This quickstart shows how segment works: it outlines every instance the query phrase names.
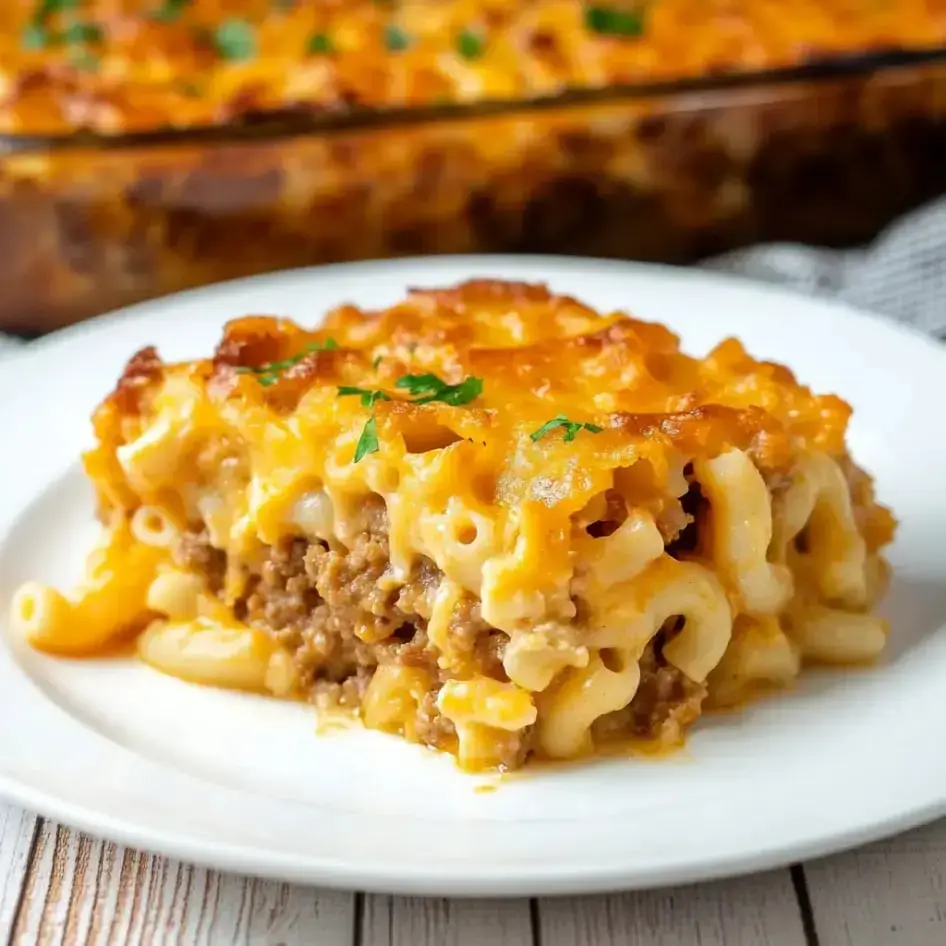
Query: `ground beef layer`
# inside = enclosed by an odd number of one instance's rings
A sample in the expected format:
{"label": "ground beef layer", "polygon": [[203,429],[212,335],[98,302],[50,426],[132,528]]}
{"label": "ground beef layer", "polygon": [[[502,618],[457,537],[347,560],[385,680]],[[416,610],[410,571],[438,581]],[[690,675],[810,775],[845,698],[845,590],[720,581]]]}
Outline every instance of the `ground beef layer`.
{"label": "ground beef layer", "polygon": [[[456,734],[452,723],[438,712],[436,699],[440,686],[450,677],[482,674],[505,681],[502,657],[508,637],[482,620],[478,601],[470,597],[457,608],[451,624],[451,640],[461,656],[460,669],[447,672],[438,667],[438,653],[427,638],[427,623],[442,574],[432,562],[422,559],[405,585],[393,582],[389,569],[388,541],[384,532],[366,530],[357,535],[347,550],[300,538],[287,539],[273,548],[258,574],[247,575],[246,592],[234,607],[238,617],[270,634],[292,654],[300,694],[322,708],[341,708],[357,711],[376,667],[392,663],[423,669],[430,679],[430,690],[419,705],[412,730],[418,741],[441,750],[456,751]],[[699,715],[706,688],[692,682],[663,659],[663,631],[650,643],[641,661],[642,679],[635,698],[627,708],[598,721],[595,734],[610,739],[622,736],[672,741],[680,737],[683,728]],[[227,562],[224,553],[210,546],[206,532],[196,529],[186,534],[175,554],[181,564],[204,575],[211,590],[221,590]],[[500,762],[502,768],[519,768],[534,749],[534,732],[526,730],[506,738]]]}

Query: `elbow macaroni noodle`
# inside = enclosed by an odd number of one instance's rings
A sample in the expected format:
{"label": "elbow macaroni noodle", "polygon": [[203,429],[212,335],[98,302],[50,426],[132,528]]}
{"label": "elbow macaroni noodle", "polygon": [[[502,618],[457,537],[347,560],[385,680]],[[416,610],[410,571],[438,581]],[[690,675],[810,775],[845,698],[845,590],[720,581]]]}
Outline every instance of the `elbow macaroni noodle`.
{"label": "elbow macaroni noodle", "polygon": [[853,608],[864,607],[868,598],[865,542],[856,528],[848,486],[838,465],[825,455],[814,454],[802,460],[776,511],[776,529],[772,543],[777,561],[788,555],[788,546],[805,529],[809,534],[810,554],[814,565],[812,572],[822,594],[829,600],[835,600]]}
{"label": "elbow macaroni noodle", "polygon": [[758,470],[742,451],[730,451],[717,457],[699,460],[694,464],[696,477],[710,505],[709,521],[707,527],[710,556],[720,577],[735,590],[740,609],[752,614],[772,614],[782,609],[793,591],[791,574],[784,565],[769,563],[767,556],[772,538],[772,519],[771,504],[767,488]]}
{"label": "elbow macaroni noodle", "polygon": [[[871,496],[851,493],[842,448],[797,449],[786,433],[782,455],[770,431],[760,447],[734,439],[727,406],[693,420],[700,437],[689,442],[684,414],[663,432],[615,434],[600,424],[571,438],[526,436],[549,411],[539,401],[523,427],[502,428],[502,443],[491,448],[489,433],[502,423],[500,407],[399,406],[391,394],[371,407],[380,448],[354,462],[355,445],[368,413],[357,400],[317,385],[303,392],[291,413],[268,407],[259,382],[238,372],[225,378],[234,389],[217,405],[191,370],[166,377],[143,415],[125,416],[107,401],[95,419],[102,443],[86,462],[109,506],[108,540],[90,556],[87,579],[72,599],[34,582],[23,586],[12,601],[12,624],[32,645],[55,654],[92,654],[130,630],[138,630],[138,652],[145,663],[187,681],[294,697],[312,683],[280,637],[235,613],[271,547],[292,536],[341,556],[376,527],[371,517],[382,515],[389,558],[373,587],[396,598],[426,561],[431,571],[413,605],[434,661],[403,662],[389,649],[364,684],[359,707],[365,725],[423,742],[435,728],[466,769],[506,765],[523,743],[547,758],[572,758],[594,751],[598,722],[619,718],[653,684],[651,662],[715,705],[737,704],[761,686],[790,686],[805,660],[853,664],[877,657],[886,641],[886,624],[867,612],[885,585],[886,565],[860,523],[873,509]],[[175,557],[186,524],[197,521],[227,564],[218,585]],[[700,371],[685,384],[720,385],[719,378],[761,368],[727,342],[703,362],[688,361],[678,370]],[[365,647],[384,646],[393,630],[365,611],[365,621],[348,629]],[[786,401],[785,430],[809,403],[781,377],[762,375],[753,384],[778,384]],[[582,358],[619,347],[624,323],[609,316],[607,346],[580,348]],[[568,331],[591,337],[598,328],[566,303]],[[847,418],[836,402],[805,394],[820,417]],[[571,371],[556,382],[584,397],[584,373]],[[496,648],[492,664],[475,649],[487,631]],[[652,349],[670,344],[660,328],[645,327]],[[500,323],[486,321],[476,327],[500,345]],[[673,545],[694,516],[695,542]],[[514,396],[496,372],[497,405]],[[702,503],[695,513],[685,497],[695,489]],[[623,409],[620,389],[608,401]],[[114,424],[124,433],[109,446]]]}

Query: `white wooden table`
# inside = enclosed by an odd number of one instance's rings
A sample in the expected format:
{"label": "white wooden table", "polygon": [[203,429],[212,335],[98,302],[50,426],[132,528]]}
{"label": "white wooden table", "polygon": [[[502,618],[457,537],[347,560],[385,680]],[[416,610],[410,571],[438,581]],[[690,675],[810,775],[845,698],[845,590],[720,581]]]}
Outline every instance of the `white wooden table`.
{"label": "white wooden table", "polygon": [[813,946],[943,946],[946,942],[946,822],[826,860],[736,880],[654,892],[568,899],[488,901],[430,900],[333,892],[217,873],[95,840],[30,814],[0,805],[0,943],[31,944],[264,944],[268,946],[620,946]]}

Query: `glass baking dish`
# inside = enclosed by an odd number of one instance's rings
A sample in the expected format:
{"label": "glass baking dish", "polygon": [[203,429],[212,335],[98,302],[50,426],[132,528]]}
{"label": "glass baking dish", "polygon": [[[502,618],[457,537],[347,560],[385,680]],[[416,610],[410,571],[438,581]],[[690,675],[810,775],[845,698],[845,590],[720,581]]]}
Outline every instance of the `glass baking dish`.
{"label": "glass baking dish", "polygon": [[545,100],[394,112],[358,112],[332,117],[268,114],[236,126],[106,137],[90,135],[0,138],[0,327],[29,333],[46,331],[128,303],[218,280],[315,263],[431,253],[548,252],[683,263],[757,241],[784,240],[835,246],[863,243],[899,213],[946,189],[946,52],[938,50],[862,57],[777,72],[573,93]]}

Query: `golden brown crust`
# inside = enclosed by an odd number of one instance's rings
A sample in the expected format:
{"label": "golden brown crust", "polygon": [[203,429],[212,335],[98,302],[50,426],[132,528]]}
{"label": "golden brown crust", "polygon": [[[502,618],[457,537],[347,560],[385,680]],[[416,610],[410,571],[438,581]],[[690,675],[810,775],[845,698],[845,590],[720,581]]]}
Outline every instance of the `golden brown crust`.
{"label": "golden brown crust", "polygon": [[139,413],[141,406],[141,399],[144,391],[162,378],[164,365],[154,346],[148,346],[138,351],[130,358],[123,371],[112,394],[108,398],[114,405],[119,414],[132,415]]}
{"label": "golden brown crust", "polygon": [[[296,410],[315,412],[330,426],[363,423],[371,415],[382,444],[400,438],[408,455],[452,446],[456,464],[486,470],[483,490],[510,503],[549,502],[562,491],[547,484],[568,482],[576,512],[590,494],[610,486],[613,473],[647,459],[659,478],[695,456],[713,456],[733,447],[745,450],[772,483],[802,455],[816,449],[846,462],[845,434],[850,407],[834,395],[815,395],[784,367],[752,359],[735,339],[723,342],[702,361],[683,354],[671,330],[617,313],[602,315],[571,298],[553,295],[545,286],[478,279],[445,289],[415,290],[402,303],[371,313],[346,304],[329,313],[319,332],[306,331],[288,320],[254,316],[229,322],[212,360],[162,368],[151,348],[132,359],[116,391],[96,413],[101,456],[109,456],[123,437],[122,418],[138,412],[138,397],[157,377],[186,376],[205,390],[216,411],[229,401],[239,409],[266,408],[283,417]],[[420,404],[404,385],[405,375],[431,375],[452,386],[476,377],[483,391],[460,405],[438,400]],[[886,535],[884,521],[873,514],[866,528],[879,544]],[[866,485],[855,490],[865,509],[874,508]],[[645,493],[652,489],[637,477],[631,491]],[[560,416],[576,428],[566,439],[566,427],[553,421]],[[577,489],[573,470],[580,468],[585,486]],[[335,417],[336,409],[349,411],[345,423]],[[375,391],[371,404],[359,402]]]}
{"label": "golden brown crust", "polygon": [[941,11],[933,3],[851,4],[810,0],[794,3],[790,19],[776,0],[664,0],[650,4],[541,0],[486,5],[472,0],[401,0],[397,5],[367,0],[274,3],[270,0],[168,2],[164,0],[90,0],[42,14],[43,3],[25,0],[0,7],[0,61],[5,92],[0,109],[0,132],[47,133],[88,128],[107,133],[226,123],[271,110],[337,113],[359,106],[392,108],[555,95],[565,89],[761,70],[889,49],[936,47],[946,31]]}
{"label": "golden brown crust", "polygon": [[214,368],[222,366],[245,367],[256,366],[282,358],[286,343],[290,343],[297,337],[297,327],[286,321],[267,316],[244,316],[226,323],[222,338],[213,355]]}
{"label": "golden brown crust", "polygon": [[733,447],[748,452],[762,471],[784,469],[791,463],[792,453],[784,435],[784,428],[763,410],[754,406],[741,410],[710,404],[687,411],[657,415],[618,413],[611,416],[611,429],[618,429],[631,436],[653,441],[663,439],[687,455],[713,456]]}

